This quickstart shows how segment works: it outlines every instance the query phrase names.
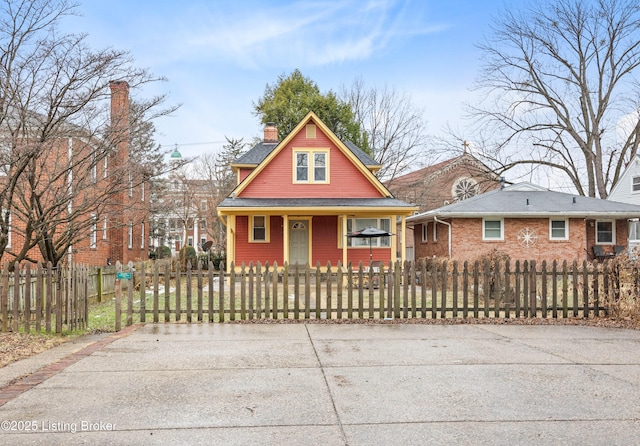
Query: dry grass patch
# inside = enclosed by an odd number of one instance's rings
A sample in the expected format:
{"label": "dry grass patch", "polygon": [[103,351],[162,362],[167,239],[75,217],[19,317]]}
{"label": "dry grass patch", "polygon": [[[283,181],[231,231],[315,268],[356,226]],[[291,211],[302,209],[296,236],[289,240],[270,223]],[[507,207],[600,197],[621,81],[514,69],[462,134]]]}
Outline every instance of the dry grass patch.
{"label": "dry grass patch", "polygon": [[8,364],[44,351],[70,340],[70,338],[50,335],[29,334],[21,333],[0,333],[0,367],[4,367]]}

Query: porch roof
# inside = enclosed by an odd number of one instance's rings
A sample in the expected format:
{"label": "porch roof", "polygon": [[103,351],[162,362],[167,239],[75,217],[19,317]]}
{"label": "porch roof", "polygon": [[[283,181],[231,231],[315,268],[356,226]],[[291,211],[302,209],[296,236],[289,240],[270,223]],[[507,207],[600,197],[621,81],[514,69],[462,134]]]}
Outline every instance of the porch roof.
{"label": "porch roof", "polygon": [[373,211],[392,212],[410,215],[418,207],[398,199],[387,197],[381,198],[227,198],[218,205],[218,209],[224,213],[242,212],[263,210],[268,211],[276,211],[287,210],[294,211],[303,210],[308,211],[317,210],[320,214],[329,211],[351,212],[358,211]]}

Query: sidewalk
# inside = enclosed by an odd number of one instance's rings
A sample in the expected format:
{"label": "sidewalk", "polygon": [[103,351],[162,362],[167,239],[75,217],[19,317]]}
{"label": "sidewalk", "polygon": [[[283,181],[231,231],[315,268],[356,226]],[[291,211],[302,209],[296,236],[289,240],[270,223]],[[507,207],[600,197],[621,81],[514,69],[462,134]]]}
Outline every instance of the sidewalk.
{"label": "sidewalk", "polygon": [[[31,388],[11,398],[0,409],[0,444],[118,444],[324,445],[539,444],[622,445],[637,444],[640,433],[640,331],[572,326],[297,324],[150,324],[122,333],[88,339],[72,352],[66,343],[33,359],[75,356],[75,360]],[[0,380],[6,380],[8,372],[0,368]]]}

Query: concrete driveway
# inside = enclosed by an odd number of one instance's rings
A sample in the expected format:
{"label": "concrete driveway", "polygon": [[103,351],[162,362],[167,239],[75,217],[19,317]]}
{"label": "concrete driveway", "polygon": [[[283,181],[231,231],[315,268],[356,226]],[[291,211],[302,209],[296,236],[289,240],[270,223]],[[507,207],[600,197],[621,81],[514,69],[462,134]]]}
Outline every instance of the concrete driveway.
{"label": "concrete driveway", "polygon": [[[525,445],[530,444],[628,445],[640,443],[640,331],[573,326],[318,324],[181,324],[147,325],[115,334],[88,338],[0,369],[0,401],[0,444],[79,444],[146,445],[150,444],[227,445],[265,444],[276,445],[410,445],[457,444]],[[28,377],[8,385],[13,375],[28,373]]]}

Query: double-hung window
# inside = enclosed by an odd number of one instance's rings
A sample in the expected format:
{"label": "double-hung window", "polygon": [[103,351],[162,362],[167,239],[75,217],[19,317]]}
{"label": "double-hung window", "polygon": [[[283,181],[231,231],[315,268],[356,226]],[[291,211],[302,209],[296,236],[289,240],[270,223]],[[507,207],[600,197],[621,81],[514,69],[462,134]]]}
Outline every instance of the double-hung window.
{"label": "double-hung window", "polygon": [[565,219],[560,219],[556,220],[550,220],[549,232],[550,236],[550,240],[568,240],[569,236],[569,230],[568,221]]}
{"label": "double-hung window", "polygon": [[499,219],[493,220],[487,219],[483,219],[483,240],[504,240],[504,235],[503,220]]}
{"label": "double-hung window", "polygon": [[294,150],[294,183],[329,183],[329,173],[328,169],[329,163],[329,151],[324,150]]}
{"label": "double-hung window", "polygon": [[261,215],[263,216],[252,216],[250,220],[251,224],[250,231],[250,242],[268,242],[268,220],[267,216]]}
{"label": "double-hung window", "polygon": [[615,227],[613,221],[596,221],[596,244],[613,244],[615,239]]}
{"label": "double-hung window", "polygon": [[96,249],[97,247],[97,219],[96,214],[91,214],[90,238],[90,249]]}

